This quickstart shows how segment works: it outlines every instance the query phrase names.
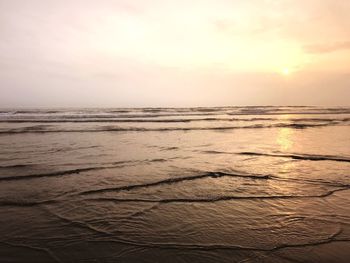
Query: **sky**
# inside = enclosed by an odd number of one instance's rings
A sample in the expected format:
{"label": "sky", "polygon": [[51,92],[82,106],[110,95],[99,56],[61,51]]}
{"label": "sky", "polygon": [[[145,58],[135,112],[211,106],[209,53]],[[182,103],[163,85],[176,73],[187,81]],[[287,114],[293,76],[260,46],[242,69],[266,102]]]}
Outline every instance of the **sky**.
{"label": "sky", "polygon": [[297,105],[350,106],[350,1],[346,0],[188,0],[40,0],[0,0],[0,107],[166,107],[252,105]]}

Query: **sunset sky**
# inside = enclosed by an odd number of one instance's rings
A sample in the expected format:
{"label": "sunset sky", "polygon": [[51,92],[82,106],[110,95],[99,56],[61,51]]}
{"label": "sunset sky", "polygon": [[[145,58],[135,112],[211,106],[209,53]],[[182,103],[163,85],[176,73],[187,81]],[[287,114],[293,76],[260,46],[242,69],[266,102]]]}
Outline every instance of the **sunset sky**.
{"label": "sunset sky", "polygon": [[350,0],[204,0],[197,1],[173,0],[59,0],[0,0],[0,107],[93,107],[194,106],[249,105],[336,105],[350,106]]}

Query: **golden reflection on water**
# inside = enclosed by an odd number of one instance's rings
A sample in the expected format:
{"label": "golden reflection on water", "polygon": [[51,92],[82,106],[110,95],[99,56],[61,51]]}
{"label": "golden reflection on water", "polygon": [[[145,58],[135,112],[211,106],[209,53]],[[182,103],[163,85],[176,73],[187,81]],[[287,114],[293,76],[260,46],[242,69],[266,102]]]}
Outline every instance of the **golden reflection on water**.
{"label": "golden reflection on water", "polygon": [[[276,143],[279,145],[280,151],[285,152],[290,152],[290,151],[294,144],[293,136],[294,132],[292,129],[288,128],[280,128],[277,134]],[[289,174],[293,169],[295,165],[294,162],[286,161],[281,165],[280,169],[280,173],[285,174]]]}
{"label": "golden reflection on water", "polygon": [[[294,138],[295,137],[294,130],[289,128],[280,128],[278,131],[276,138],[276,142],[282,152],[294,152],[290,149],[292,149],[295,143]],[[288,177],[292,174],[296,164],[293,160],[285,160],[279,164],[279,174]],[[291,193],[295,190],[291,189],[287,189],[289,188],[285,186],[284,187],[280,186],[280,191],[284,193]]]}
{"label": "golden reflection on water", "polygon": [[280,128],[277,135],[276,141],[279,146],[281,151],[289,151],[293,146],[293,130],[289,128]]}

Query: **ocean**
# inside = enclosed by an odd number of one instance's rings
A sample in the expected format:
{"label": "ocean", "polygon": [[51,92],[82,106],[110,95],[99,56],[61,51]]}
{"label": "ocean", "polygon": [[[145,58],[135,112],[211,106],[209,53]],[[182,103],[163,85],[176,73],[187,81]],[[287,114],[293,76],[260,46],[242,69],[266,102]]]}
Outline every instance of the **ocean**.
{"label": "ocean", "polygon": [[268,106],[264,107],[131,108],[76,109],[1,109],[0,115],[0,262],[192,262],[350,262],[350,107],[286,107]]}

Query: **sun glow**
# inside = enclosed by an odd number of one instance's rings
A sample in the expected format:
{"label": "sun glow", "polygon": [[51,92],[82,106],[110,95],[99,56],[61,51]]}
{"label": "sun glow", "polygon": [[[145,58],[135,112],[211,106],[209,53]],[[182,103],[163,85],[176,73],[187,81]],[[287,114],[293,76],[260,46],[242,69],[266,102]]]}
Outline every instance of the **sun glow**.
{"label": "sun glow", "polygon": [[[245,14],[237,21],[230,21],[231,15],[226,13],[226,9],[222,10],[222,23],[217,22],[217,13],[212,13],[213,8],[204,8],[200,16],[198,10],[188,10],[189,14],[179,17],[170,10],[165,18],[164,12],[156,12],[152,9],[148,11],[141,17],[128,14],[118,16],[106,10],[103,17],[95,21],[88,20],[87,25],[87,31],[81,37],[79,43],[90,43],[84,48],[78,50],[87,54],[98,54],[98,56],[130,59],[144,63],[148,63],[168,67],[177,67],[183,69],[211,68],[216,67],[234,72],[261,72],[266,73],[281,72],[282,67],[297,68],[306,63],[306,58],[301,45],[294,40],[277,38],[270,35],[265,36],[254,32],[254,28],[250,21],[252,14]],[[287,75],[290,70],[284,71],[283,75]]]}

